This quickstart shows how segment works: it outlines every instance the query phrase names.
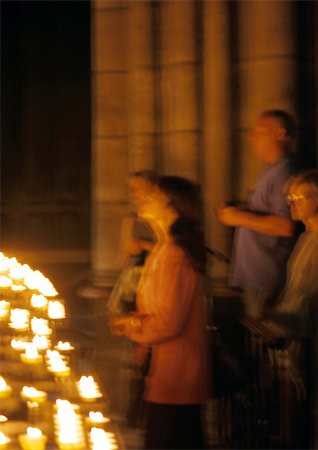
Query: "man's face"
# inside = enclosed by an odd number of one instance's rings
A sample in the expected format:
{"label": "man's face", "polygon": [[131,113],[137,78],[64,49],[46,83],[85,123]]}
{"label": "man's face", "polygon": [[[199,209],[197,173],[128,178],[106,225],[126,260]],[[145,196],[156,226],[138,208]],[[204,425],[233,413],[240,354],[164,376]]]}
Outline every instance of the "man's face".
{"label": "man's face", "polygon": [[252,143],[253,150],[262,160],[266,162],[268,161],[268,157],[271,153],[273,148],[276,148],[281,139],[285,136],[286,132],[282,127],[280,123],[276,118],[267,116],[260,116],[255,122],[254,126],[251,128],[249,136]]}

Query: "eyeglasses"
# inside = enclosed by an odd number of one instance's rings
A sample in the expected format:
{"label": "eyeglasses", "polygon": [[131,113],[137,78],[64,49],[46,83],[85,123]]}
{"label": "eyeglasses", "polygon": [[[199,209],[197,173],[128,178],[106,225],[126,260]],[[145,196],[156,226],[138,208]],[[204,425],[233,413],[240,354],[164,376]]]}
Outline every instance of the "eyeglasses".
{"label": "eyeglasses", "polygon": [[293,194],[289,194],[287,197],[287,199],[288,203],[297,202],[297,201],[309,198],[310,197],[300,194],[299,195]]}

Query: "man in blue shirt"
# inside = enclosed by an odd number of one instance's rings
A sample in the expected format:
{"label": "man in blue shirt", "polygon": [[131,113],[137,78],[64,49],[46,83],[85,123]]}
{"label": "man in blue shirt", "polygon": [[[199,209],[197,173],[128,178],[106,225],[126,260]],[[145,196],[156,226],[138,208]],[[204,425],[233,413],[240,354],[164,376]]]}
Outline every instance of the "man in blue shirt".
{"label": "man in blue shirt", "polygon": [[235,235],[230,277],[230,285],[243,289],[243,298],[246,313],[255,317],[260,317],[264,310],[265,305],[277,296],[284,284],[286,263],[295,243],[295,225],[290,217],[290,213],[284,190],[285,183],[294,172],[294,167],[290,150],[295,129],[293,120],[285,111],[277,110],[269,110],[262,113],[257,119],[250,133],[250,137],[254,151],[262,160],[267,165],[259,176],[254,190],[246,208],[242,209],[238,207],[222,205],[219,209],[218,214],[219,220],[226,226],[237,227]]}

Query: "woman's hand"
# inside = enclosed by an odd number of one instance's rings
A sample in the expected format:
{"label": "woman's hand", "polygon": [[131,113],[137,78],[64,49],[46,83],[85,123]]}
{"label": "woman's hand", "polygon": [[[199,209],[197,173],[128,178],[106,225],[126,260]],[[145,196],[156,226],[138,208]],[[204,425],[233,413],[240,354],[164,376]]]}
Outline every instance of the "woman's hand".
{"label": "woman's hand", "polygon": [[108,323],[112,334],[120,336],[123,335],[128,335],[128,336],[132,333],[141,333],[142,318],[146,317],[144,315],[136,314],[132,314],[127,316],[121,316],[116,318],[110,319]]}
{"label": "woman's hand", "polygon": [[114,318],[109,320],[108,324],[110,328],[111,333],[115,335],[120,336],[125,335],[127,325],[129,320],[130,320],[130,316],[122,316],[120,317]]}

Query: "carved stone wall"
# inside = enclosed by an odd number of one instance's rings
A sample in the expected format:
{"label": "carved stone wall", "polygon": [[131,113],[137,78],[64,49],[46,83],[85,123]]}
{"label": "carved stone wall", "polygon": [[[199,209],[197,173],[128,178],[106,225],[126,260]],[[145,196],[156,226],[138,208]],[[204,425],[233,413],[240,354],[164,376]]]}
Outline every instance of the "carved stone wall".
{"label": "carved stone wall", "polygon": [[[254,182],[261,165],[251,151],[247,137],[247,129],[260,111],[269,108],[283,108],[295,115],[299,126],[298,150],[305,161],[315,164],[317,157],[317,24],[317,2],[271,1],[148,0],[93,0],[89,2],[2,2],[2,54],[1,247],[42,253],[48,261],[77,260],[91,262],[93,284],[104,287],[112,284],[119,270],[117,256],[120,224],[129,207],[127,180],[130,171],[152,168],[163,174],[176,174],[198,180],[203,190],[206,239],[209,246],[230,254],[233,233],[219,224],[215,216],[215,208],[219,201],[245,197]],[[210,260],[209,274],[215,278],[227,276],[228,265]]]}
{"label": "carved stone wall", "polygon": [[[98,281],[107,285],[107,275],[116,270],[116,253],[121,216],[127,209],[127,192],[125,185],[129,172],[138,169],[153,168],[164,174],[176,174],[197,180],[203,188],[206,238],[208,245],[230,254],[232,232],[219,224],[215,216],[215,209],[219,201],[244,198],[252,187],[261,165],[251,151],[247,137],[247,130],[257,115],[264,109],[275,108],[285,109],[295,116],[299,123],[300,141],[314,142],[313,76],[313,60],[310,49],[314,40],[314,28],[311,18],[314,6],[311,2],[278,1],[272,2],[241,1],[237,2],[201,0],[134,2],[124,0],[108,1],[92,1],[92,84],[93,102],[100,106],[92,116],[93,136],[93,157],[99,162],[93,166],[93,198],[95,194],[93,221],[94,239],[98,245],[93,244],[92,257],[95,273],[105,273]],[[228,266],[223,263],[212,261],[208,272],[215,278],[227,276]],[[302,156],[313,161],[313,151],[302,147]]]}

